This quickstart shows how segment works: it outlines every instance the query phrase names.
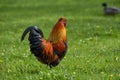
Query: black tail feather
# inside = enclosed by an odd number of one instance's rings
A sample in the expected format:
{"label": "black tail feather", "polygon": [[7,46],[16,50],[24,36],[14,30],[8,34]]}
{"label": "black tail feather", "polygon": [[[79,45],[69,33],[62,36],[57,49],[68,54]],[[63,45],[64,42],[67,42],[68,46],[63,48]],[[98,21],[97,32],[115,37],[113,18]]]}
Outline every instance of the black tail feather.
{"label": "black tail feather", "polygon": [[26,29],[25,30],[22,35],[21,40],[22,42],[29,31],[30,32],[34,30],[42,36],[40,37],[44,37],[43,34],[43,33],[38,27],[34,26],[31,26]]}
{"label": "black tail feather", "polygon": [[30,42],[30,51],[36,56],[40,56],[40,54],[41,52],[39,51],[42,51],[40,47],[41,43],[42,43],[42,39],[44,36],[43,37],[43,32],[41,30],[34,26],[29,26],[31,27],[26,28],[22,35],[21,40],[22,42],[29,31],[29,35],[28,39]]}

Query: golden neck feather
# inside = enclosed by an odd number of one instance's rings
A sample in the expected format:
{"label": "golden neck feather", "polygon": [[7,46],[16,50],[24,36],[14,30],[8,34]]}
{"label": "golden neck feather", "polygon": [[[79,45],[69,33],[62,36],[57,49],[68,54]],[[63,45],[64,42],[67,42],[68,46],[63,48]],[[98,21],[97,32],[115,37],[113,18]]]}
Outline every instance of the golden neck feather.
{"label": "golden neck feather", "polygon": [[52,43],[56,43],[62,41],[66,41],[67,40],[66,31],[65,27],[62,25],[58,23],[59,24],[57,24],[53,27],[52,32],[51,32],[49,37],[48,40],[54,42]]}

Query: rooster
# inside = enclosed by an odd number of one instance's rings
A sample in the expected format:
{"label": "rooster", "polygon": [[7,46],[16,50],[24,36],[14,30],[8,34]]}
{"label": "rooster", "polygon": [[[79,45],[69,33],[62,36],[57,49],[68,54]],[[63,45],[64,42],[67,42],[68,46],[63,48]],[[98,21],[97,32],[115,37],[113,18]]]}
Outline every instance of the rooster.
{"label": "rooster", "polygon": [[44,64],[48,65],[51,68],[57,66],[64,57],[66,53],[67,49],[67,42],[66,27],[67,20],[64,18],[60,18],[56,24],[54,26],[52,30],[48,39],[44,39],[44,36],[42,30],[35,26],[31,26],[25,29],[25,30],[22,35],[21,40],[22,41],[23,41],[27,33],[29,32],[29,36],[28,39],[30,43],[30,48],[31,54],[32,52],[37,59],[39,61]]}

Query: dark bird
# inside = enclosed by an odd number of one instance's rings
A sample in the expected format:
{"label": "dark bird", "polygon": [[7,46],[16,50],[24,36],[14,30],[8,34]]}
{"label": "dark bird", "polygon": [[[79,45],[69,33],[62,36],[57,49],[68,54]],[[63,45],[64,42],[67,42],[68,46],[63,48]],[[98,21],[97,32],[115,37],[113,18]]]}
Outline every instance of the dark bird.
{"label": "dark bird", "polygon": [[42,30],[35,26],[31,26],[25,29],[25,30],[22,35],[21,40],[22,41],[23,41],[27,33],[29,32],[29,36],[28,39],[30,43],[30,50],[38,60],[39,61],[43,63],[43,64],[47,64],[50,68],[57,66],[64,57],[66,53],[67,49],[67,42],[66,27],[67,20],[64,18],[60,18],[56,24],[54,26],[52,30],[48,39],[46,39],[48,40],[44,39],[44,36]]}
{"label": "dark bird", "polygon": [[108,7],[107,3],[102,3],[102,5],[104,8],[104,14],[107,15],[114,15],[120,13],[120,9],[113,7]]}

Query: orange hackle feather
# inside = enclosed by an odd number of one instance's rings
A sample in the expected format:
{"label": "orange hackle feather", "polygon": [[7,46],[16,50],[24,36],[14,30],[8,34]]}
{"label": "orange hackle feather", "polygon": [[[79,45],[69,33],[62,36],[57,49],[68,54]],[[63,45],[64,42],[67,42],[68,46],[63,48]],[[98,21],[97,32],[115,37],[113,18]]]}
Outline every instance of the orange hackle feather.
{"label": "orange hackle feather", "polygon": [[53,53],[53,47],[51,43],[50,42],[43,39],[43,41],[40,47],[43,49],[42,54],[41,52],[42,57],[39,57],[38,55],[37,59],[41,61],[41,62],[46,64],[47,62],[48,65],[52,62],[56,60],[57,60],[58,56],[54,54]]}
{"label": "orange hackle feather", "polygon": [[67,41],[66,30],[65,26],[66,28],[66,19],[64,18],[60,18],[53,28],[48,39],[48,40],[53,42],[54,43],[60,42],[63,41]]}

